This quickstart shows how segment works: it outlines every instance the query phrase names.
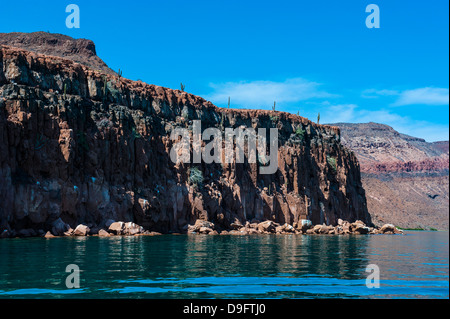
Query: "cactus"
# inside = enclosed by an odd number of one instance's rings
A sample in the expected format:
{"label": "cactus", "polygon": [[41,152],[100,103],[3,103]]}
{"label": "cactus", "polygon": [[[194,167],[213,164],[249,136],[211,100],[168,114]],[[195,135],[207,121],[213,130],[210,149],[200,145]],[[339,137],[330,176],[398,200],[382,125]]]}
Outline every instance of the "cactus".
{"label": "cactus", "polygon": [[228,110],[230,107],[230,97],[228,97]]}
{"label": "cactus", "polygon": [[181,91],[184,92],[185,88],[185,84],[184,86],[182,82],[180,83],[181,89]]}
{"label": "cactus", "polygon": [[276,111],[276,101],[274,101],[274,104],[272,108],[273,111]]}
{"label": "cactus", "polygon": [[118,77],[118,81],[120,84],[120,80],[122,76],[122,71],[119,67],[118,73],[117,71]]}
{"label": "cactus", "polygon": [[317,124],[320,124],[320,111],[318,114],[317,120]]}

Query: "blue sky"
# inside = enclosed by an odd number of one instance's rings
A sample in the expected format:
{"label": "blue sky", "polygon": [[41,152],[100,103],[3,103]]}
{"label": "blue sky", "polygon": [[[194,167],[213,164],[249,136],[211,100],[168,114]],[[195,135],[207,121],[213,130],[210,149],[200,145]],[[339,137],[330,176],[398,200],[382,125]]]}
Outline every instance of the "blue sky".
{"label": "blue sky", "polygon": [[[19,2],[5,1],[0,8],[0,32],[22,32],[47,31],[66,34],[73,37],[91,39],[96,43],[97,53],[112,69],[122,69],[126,78],[177,89],[182,81],[186,86],[186,91],[207,98],[218,106],[225,106],[230,95],[232,107],[270,109],[276,99],[278,110],[298,113],[315,121],[320,111],[322,123],[345,122],[376,122],[388,124],[401,132],[433,141],[448,139],[449,115],[449,33],[448,1],[389,0],[307,1],[200,0],[128,1],[102,1],[52,0],[45,3],[24,0]],[[365,24],[366,16],[365,8],[372,2],[380,7],[380,29],[368,29]],[[80,29],[68,29],[65,24],[67,4],[76,3],[80,9]]]}

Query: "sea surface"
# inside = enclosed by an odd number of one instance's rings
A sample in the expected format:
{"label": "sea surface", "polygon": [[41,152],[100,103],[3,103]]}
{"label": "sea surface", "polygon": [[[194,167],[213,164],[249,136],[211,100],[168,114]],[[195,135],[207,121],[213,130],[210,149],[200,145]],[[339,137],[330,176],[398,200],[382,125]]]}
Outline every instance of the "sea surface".
{"label": "sea surface", "polygon": [[[175,235],[101,238],[89,237],[6,239],[0,240],[0,298],[269,298],[449,298],[449,232],[406,231],[406,235],[348,235],[344,236],[328,235],[305,236],[299,235],[251,235],[241,236]],[[373,266],[366,272],[367,265],[375,265],[379,270],[379,287],[369,288],[366,283],[377,284]],[[74,271],[67,265],[77,265],[79,272]]]}

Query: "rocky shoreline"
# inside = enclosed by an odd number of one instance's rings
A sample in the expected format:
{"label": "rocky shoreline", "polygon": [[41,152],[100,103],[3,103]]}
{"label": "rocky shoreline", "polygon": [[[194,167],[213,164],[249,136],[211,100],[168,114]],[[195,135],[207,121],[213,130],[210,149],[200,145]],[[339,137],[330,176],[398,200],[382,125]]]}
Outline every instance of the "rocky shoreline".
{"label": "rocky shoreline", "polygon": [[[203,220],[197,220],[194,225],[187,225],[187,228],[180,232],[168,234],[209,235],[245,235],[268,234],[284,234],[307,235],[323,234],[334,235],[346,235],[353,234],[357,235],[376,234],[403,234],[403,231],[391,224],[385,224],[382,226],[369,227],[363,222],[359,220],[352,223],[339,219],[337,226],[321,224],[313,226],[309,220],[303,220],[299,223],[292,225],[286,223],[282,225],[270,220],[259,222],[255,220],[251,222],[247,221],[244,226],[238,222],[231,225],[232,228],[226,230],[218,228],[214,223]],[[145,228],[132,222],[127,222],[108,220],[103,227],[91,226],[80,224],[74,229],[60,219],[54,222],[51,231],[28,229],[23,229],[17,232],[5,230],[0,234],[0,238],[10,238],[43,237],[48,238],[76,236],[77,237],[94,236],[105,237],[116,236],[163,235],[163,233],[144,229]]]}

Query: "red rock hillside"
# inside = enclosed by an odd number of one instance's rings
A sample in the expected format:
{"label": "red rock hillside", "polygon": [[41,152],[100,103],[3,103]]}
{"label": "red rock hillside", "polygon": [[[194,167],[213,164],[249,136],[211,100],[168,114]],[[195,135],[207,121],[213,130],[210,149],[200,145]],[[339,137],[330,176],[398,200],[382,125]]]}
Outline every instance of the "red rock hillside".
{"label": "red rock hillside", "polygon": [[449,141],[429,143],[422,139],[399,133],[389,126],[376,123],[363,123],[359,124],[337,123],[341,130],[343,144],[353,150],[361,163],[362,181],[367,195],[368,209],[375,223],[392,223],[400,227],[445,230],[449,230]]}
{"label": "red rock hillside", "polygon": [[[185,232],[198,219],[211,221],[219,228],[228,229],[234,224],[243,224],[247,221],[268,220],[297,226],[299,219],[310,219],[313,224],[337,224],[339,218],[349,221],[361,220],[370,225],[371,219],[366,206],[365,192],[361,184],[358,160],[340,141],[340,130],[335,127],[315,124],[304,118],[287,113],[251,110],[220,109],[200,97],[183,92],[103,74],[84,65],[64,58],[53,57],[2,45],[0,55],[0,227],[13,234],[23,229],[51,230],[62,221],[73,228],[82,223],[93,229],[103,227],[108,220],[134,222],[147,229],[162,232]],[[203,180],[200,184],[190,179],[193,166],[186,164],[175,165],[168,159],[171,146],[170,133],[174,127],[190,127],[194,119],[201,119],[203,128],[223,125],[227,127],[279,127],[279,169],[275,175],[259,175],[258,164],[197,164]],[[296,134],[297,128],[304,133]]]}

